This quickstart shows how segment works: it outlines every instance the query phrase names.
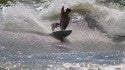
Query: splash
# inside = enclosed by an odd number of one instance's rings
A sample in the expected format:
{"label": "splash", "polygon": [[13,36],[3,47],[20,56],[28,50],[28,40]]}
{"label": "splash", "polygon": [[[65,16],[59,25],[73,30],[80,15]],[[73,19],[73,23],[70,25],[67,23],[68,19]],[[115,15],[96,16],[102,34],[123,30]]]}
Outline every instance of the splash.
{"label": "splash", "polygon": [[[37,18],[37,13],[32,9],[27,7],[22,4],[18,4],[20,5],[16,5],[14,6],[8,7],[2,10],[3,12],[4,10],[3,15],[4,18],[1,20],[4,22],[1,22],[1,30],[15,32],[20,32],[31,33],[43,35],[47,35],[47,33],[51,32],[47,29],[45,27],[43,24],[45,22],[41,22],[37,19],[38,17]],[[15,12],[12,11],[14,10]]]}

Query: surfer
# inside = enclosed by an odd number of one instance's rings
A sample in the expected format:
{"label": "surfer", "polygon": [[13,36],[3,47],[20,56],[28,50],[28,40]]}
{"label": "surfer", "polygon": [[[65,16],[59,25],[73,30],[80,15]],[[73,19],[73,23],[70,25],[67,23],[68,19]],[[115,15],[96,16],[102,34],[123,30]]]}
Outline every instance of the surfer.
{"label": "surfer", "polygon": [[55,29],[55,28],[60,27],[61,30],[65,30],[67,27],[69,23],[70,19],[69,14],[71,11],[71,9],[67,8],[65,12],[64,10],[64,6],[62,6],[60,18],[60,23],[52,23],[51,26],[53,32]]}

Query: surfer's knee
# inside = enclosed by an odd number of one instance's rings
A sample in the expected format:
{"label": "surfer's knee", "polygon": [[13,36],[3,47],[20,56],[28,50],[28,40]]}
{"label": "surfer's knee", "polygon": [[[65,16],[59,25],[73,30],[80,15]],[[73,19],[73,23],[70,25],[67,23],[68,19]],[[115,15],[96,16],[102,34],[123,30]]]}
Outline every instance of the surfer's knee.
{"label": "surfer's knee", "polygon": [[60,26],[60,23],[52,23],[51,26],[52,31],[56,30],[54,29]]}

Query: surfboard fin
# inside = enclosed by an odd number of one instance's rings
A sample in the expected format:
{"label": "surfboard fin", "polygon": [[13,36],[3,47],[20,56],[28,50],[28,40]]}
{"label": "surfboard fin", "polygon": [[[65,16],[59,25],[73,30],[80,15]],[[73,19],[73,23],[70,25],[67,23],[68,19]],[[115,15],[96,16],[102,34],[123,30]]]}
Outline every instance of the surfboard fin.
{"label": "surfboard fin", "polygon": [[51,36],[52,36],[63,43],[64,41],[64,37],[58,36],[52,33]]}

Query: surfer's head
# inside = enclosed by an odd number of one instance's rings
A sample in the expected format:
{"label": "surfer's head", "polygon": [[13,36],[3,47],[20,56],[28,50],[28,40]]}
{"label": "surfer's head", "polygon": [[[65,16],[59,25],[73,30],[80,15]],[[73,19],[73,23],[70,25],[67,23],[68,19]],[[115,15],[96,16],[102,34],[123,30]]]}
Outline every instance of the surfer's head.
{"label": "surfer's head", "polygon": [[71,9],[67,8],[66,11],[68,13],[72,12],[71,11]]}

